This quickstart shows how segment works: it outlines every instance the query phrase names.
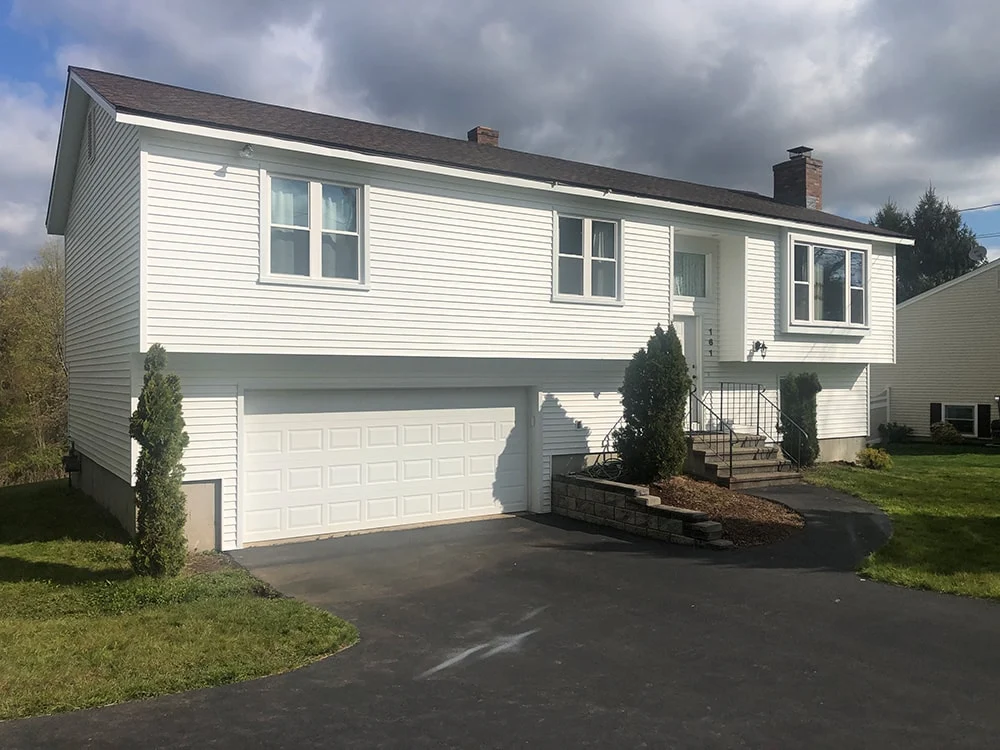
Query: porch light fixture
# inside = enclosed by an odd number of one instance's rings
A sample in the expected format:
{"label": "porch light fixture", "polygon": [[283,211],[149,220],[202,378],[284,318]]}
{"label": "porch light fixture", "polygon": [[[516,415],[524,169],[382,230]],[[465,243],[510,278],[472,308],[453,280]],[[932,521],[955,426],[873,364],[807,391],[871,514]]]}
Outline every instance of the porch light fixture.
{"label": "porch light fixture", "polygon": [[762,359],[766,359],[767,346],[765,342],[760,340],[755,340],[753,344],[753,352],[755,353],[759,352]]}

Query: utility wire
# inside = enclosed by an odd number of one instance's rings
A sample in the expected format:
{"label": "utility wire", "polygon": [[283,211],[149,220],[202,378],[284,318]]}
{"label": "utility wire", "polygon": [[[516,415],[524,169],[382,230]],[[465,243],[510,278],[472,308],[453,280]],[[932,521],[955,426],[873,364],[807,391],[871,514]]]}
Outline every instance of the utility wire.
{"label": "utility wire", "polygon": [[973,207],[957,209],[959,213],[980,210],[989,208],[1000,207],[1000,202],[988,204]]}

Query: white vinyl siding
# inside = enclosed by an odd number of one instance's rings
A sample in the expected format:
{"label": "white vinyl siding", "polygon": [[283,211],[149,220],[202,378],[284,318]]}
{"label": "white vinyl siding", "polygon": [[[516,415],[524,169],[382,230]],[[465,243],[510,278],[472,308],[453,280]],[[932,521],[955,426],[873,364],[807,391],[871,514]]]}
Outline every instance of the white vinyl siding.
{"label": "white vinyl siding", "polygon": [[[766,396],[776,404],[780,403],[778,392],[779,379],[791,372],[816,372],[823,389],[817,396],[817,435],[821,439],[852,437],[867,436],[868,405],[868,386],[865,365],[857,364],[816,363],[792,367],[786,364],[771,364],[769,351],[768,361],[764,363],[722,363],[711,382],[707,383],[706,403],[717,411],[722,400],[718,391],[720,382],[764,385]],[[747,408],[755,411],[755,402],[751,399]],[[756,418],[755,413],[749,416]]]}
{"label": "white vinyl siding", "polygon": [[[260,171],[255,161],[240,158],[233,144],[148,133],[144,142],[148,150],[147,209],[147,342],[159,341],[170,351],[411,355],[549,358],[628,358],[645,341],[657,321],[667,320],[666,271],[669,253],[669,225],[651,209],[623,206],[619,217],[622,305],[603,307],[598,320],[591,307],[553,303],[553,199],[565,204],[554,208],[578,215],[606,216],[612,203],[552,196],[420,174],[257,150],[269,172],[368,186],[368,290],[260,284]],[[600,212],[584,210],[598,204]]]}
{"label": "white vinyl siding", "polygon": [[929,437],[930,403],[965,404],[990,404],[992,420],[1000,418],[994,397],[1000,393],[1000,264],[994,261],[990,266],[944,288],[900,305],[897,309],[897,348],[895,364],[872,365],[872,393],[877,394],[891,386],[890,420],[911,426],[917,436]]}
{"label": "white vinyl siding", "polygon": [[215,480],[221,483],[220,531],[222,549],[230,549],[237,545],[237,477],[238,421],[237,390],[234,384],[220,384],[181,374],[183,395],[183,412],[189,439],[182,461],[185,468],[184,481]]}
{"label": "white vinyl siding", "polygon": [[[727,356],[745,358],[753,341],[760,340],[767,344],[767,361],[798,362],[891,362],[894,356],[895,286],[895,250],[893,245],[874,243],[869,260],[867,285],[869,322],[866,329],[846,329],[827,333],[785,331],[789,296],[792,292],[785,260],[787,255],[777,237],[749,235],[746,242],[745,302],[727,295],[720,301],[726,311],[725,318],[734,322],[730,327],[738,327],[739,306],[745,306],[745,340],[741,347],[732,342],[727,346]],[[730,288],[738,286],[735,279],[729,279]]]}
{"label": "white vinyl siding", "polygon": [[66,275],[65,342],[69,382],[69,437],[79,451],[120,478],[132,483],[131,449],[128,426],[131,409],[131,353],[139,349],[140,214],[140,156],[138,130],[134,126],[116,125],[107,113],[92,103],[83,137],[94,142],[81,149],[65,233]]}

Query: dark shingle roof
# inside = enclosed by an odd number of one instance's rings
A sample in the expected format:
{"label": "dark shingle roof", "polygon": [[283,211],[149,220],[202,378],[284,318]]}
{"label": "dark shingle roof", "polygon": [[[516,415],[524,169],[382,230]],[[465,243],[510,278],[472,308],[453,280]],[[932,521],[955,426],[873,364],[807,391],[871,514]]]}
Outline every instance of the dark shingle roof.
{"label": "dark shingle roof", "polygon": [[119,111],[168,120],[224,128],[304,142],[519,177],[551,181],[639,196],[891,237],[905,236],[817,210],[783,204],[758,194],[657,177],[502,148],[471,143],[467,141],[229,97],[82,68],[69,69]]}

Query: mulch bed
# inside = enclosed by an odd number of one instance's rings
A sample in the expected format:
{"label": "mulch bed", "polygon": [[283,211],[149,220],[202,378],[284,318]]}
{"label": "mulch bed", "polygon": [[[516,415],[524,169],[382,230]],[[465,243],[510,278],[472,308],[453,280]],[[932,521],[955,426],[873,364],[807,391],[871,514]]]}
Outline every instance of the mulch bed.
{"label": "mulch bed", "polygon": [[649,485],[650,494],[659,497],[664,504],[706,512],[712,520],[720,522],[723,527],[723,537],[732,541],[735,547],[747,547],[769,544],[788,537],[804,527],[804,520],[800,515],[782,505],[761,498],[735,492],[712,483],[687,477],[674,477],[669,480]]}

